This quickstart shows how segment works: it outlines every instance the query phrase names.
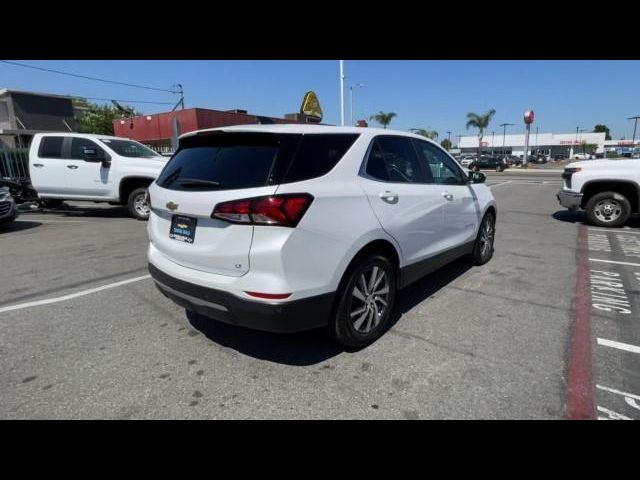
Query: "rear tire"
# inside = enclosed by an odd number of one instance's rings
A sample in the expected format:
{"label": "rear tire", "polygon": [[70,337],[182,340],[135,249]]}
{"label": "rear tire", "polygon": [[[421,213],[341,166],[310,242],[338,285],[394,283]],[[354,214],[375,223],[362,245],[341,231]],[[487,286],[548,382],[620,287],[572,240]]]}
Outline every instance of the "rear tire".
{"label": "rear tire", "polygon": [[586,218],[590,224],[600,227],[617,228],[622,227],[631,215],[631,207],[630,203],[626,197],[618,193],[609,191],[599,193],[590,198],[585,207]]}
{"label": "rear tire", "polygon": [[494,253],[495,235],[495,217],[493,213],[489,212],[485,214],[485,215],[480,225],[471,255],[470,255],[472,263],[479,266],[487,263],[492,257]]}
{"label": "rear tire", "polygon": [[131,216],[139,220],[148,220],[150,212],[149,206],[144,203],[145,198],[147,189],[146,187],[140,187],[133,190],[129,195],[127,205]]}
{"label": "rear tire", "polygon": [[396,277],[394,267],[384,255],[374,254],[361,260],[347,271],[338,291],[337,304],[334,315],[329,326],[330,332],[335,340],[342,345],[349,348],[362,348],[372,343],[384,332],[394,306],[396,293]]}

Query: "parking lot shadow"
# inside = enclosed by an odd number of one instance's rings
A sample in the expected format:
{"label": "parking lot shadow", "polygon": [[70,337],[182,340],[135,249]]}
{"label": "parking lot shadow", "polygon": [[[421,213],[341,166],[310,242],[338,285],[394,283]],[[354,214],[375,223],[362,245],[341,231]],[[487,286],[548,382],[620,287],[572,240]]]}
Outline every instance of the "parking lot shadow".
{"label": "parking lot shadow", "polygon": [[[573,211],[566,209],[568,210],[559,210],[552,214],[552,217],[556,220],[571,223],[582,223],[586,224],[586,219],[583,211]],[[632,215],[627,222],[625,226],[632,228],[640,228],[640,215]]]}
{"label": "parking lot shadow", "polygon": [[105,206],[101,205],[91,206],[72,206],[64,204],[62,207],[54,209],[43,209],[42,213],[54,213],[66,217],[86,217],[109,218],[131,218],[127,208],[122,206]]}
{"label": "parking lot shadow", "polygon": [[[194,312],[186,312],[187,318],[192,327],[204,334],[207,338],[216,343],[252,357],[277,363],[298,366],[306,366],[320,363],[347,350],[336,344],[324,330],[315,330],[291,334],[278,334],[248,329],[211,320]],[[447,285],[471,268],[471,264],[463,258],[438,270],[400,291],[387,330],[393,327],[403,315]]]}
{"label": "parking lot shadow", "polygon": [[0,223],[0,234],[12,232],[16,232],[29,229],[43,225],[41,222],[33,221],[29,221],[18,219],[14,221],[9,223]]}

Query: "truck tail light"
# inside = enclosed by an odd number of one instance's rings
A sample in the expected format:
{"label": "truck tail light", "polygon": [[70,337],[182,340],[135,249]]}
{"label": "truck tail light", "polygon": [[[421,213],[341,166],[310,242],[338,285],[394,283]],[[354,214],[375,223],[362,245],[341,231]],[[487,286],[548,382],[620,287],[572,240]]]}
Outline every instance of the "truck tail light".
{"label": "truck tail light", "polygon": [[231,223],[295,227],[299,222],[313,201],[313,196],[307,193],[284,194],[249,198],[219,203],[214,207],[211,217],[227,221]]}

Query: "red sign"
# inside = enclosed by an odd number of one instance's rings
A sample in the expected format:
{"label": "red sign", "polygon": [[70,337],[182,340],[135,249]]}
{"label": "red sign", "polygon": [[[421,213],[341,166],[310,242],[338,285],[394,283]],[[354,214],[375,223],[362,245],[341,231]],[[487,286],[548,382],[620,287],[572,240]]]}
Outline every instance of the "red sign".
{"label": "red sign", "polygon": [[533,110],[527,110],[524,115],[524,118],[525,124],[532,124],[534,121],[534,114]]}

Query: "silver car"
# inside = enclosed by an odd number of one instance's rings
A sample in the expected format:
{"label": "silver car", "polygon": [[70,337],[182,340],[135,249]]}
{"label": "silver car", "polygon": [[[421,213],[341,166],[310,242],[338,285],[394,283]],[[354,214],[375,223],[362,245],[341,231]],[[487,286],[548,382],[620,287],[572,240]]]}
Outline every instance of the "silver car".
{"label": "silver car", "polygon": [[0,187],[0,223],[7,223],[12,221],[16,218],[17,214],[17,208],[16,204],[7,187]]}

